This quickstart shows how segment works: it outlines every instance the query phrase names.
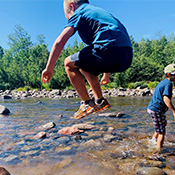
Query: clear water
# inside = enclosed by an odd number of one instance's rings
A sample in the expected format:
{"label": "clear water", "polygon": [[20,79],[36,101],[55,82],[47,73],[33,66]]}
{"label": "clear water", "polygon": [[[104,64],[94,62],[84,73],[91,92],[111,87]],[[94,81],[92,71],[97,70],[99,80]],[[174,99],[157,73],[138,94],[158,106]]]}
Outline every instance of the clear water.
{"label": "clear water", "polygon": [[[146,111],[146,109],[151,97],[114,97],[108,99],[113,107],[107,112],[122,112],[125,114],[122,118],[107,117],[95,115],[88,116],[80,120],[76,120],[72,117],[74,113],[79,106],[79,99],[38,99],[34,98],[22,100],[14,100],[0,101],[0,104],[6,106],[11,112],[11,114],[7,116],[0,116],[0,165],[5,167],[14,175],[28,174],[41,175],[59,174],[64,175],[71,174],[75,175],[98,174],[104,175],[109,174],[122,174],[122,165],[136,165],[139,161],[139,166],[151,155],[154,150],[154,146],[150,142],[154,130],[152,122]],[[81,139],[77,140],[75,136],[61,136],[56,132],[60,129],[67,126],[71,126],[78,123],[90,123],[96,127],[81,134],[80,133]],[[167,154],[175,151],[175,132],[174,128],[175,124],[171,111],[167,111],[167,116],[168,122],[166,139],[165,140],[165,147]],[[33,139],[34,135],[41,131],[40,126],[53,121],[57,127],[46,132],[47,136],[45,139]],[[108,135],[107,131],[110,126],[115,128],[113,135],[116,137],[111,141],[103,139]],[[87,145],[88,141],[94,141],[94,144]],[[166,157],[164,161],[166,162]]]}

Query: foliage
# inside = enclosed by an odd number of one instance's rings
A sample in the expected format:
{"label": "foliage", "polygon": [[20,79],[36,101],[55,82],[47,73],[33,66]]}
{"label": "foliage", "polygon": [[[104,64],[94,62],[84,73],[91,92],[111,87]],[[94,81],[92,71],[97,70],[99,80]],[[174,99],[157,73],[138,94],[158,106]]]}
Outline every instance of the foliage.
{"label": "foliage", "polygon": [[[76,53],[86,46],[81,42],[77,43],[76,39],[72,46],[71,44],[66,48],[64,48],[55,66],[54,75],[49,84],[43,84],[41,81],[41,74],[46,65],[49,54],[49,52],[45,43],[45,38],[42,34],[37,36],[38,43],[32,43],[30,36],[20,25],[16,25],[13,32],[8,36],[9,41],[8,43],[10,48],[7,50],[3,49],[0,45],[0,89],[4,90],[9,89],[33,89],[33,88],[50,90],[51,89],[70,89],[74,87],[72,87],[64,69],[64,59],[70,55]],[[171,63],[175,63],[175,36],[173,35],[169,36],[168,38],[164,35],[157,35],[157,39],[148,40],[143,39],[139,42],[136,42],[132,36],[130,36],[133,48],[133,61],[131,67],[124,72],[118,73],[112,73],[110,76],[110,82],[108,85],[102,86],[103,89],[108,88],[116,88],[120,87],[131,88],[137,88],[138,86],[142,88],[148,87],[149,88],[155,88],[159,81],[160,81],[164,78],[163,71],[165,66]],[[98,77],[101,78],[102,74]]]}
{"label": "foliage", "polygon": [[158,84],[160,82],[155,81],[153,82],[149,82],[148,84],[148,88],[151,89],[155,88]]}

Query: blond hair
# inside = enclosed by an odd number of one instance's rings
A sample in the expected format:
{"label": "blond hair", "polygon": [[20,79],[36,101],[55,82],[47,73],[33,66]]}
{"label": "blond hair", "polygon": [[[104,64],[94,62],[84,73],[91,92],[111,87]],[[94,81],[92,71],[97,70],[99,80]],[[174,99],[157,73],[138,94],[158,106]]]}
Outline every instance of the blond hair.
{"label": "blond hair", "polygon": [[71,12],[70,11],[69,5],[67,4],[72,3],[77,4],[79,6],[83,4],[84,3],[89,3],[89,0],[64,0],[65,8],[67,13]]}

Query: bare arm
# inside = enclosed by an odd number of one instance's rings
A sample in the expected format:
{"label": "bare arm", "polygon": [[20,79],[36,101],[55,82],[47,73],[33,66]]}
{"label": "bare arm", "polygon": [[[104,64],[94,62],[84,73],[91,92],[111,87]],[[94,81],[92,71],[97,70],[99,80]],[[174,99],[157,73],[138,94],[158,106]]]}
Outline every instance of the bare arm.
{"label": "bare arm", "polygon": [[163,100],[166,105],[173,113],[174,118],[175,120],[175,109],[171,101],[168,97],[169,96],[165,96],[164,95]]}
{"label": "bare arm", "polygon": [[62,50],[63,50],[64,46],[68,40],[72,35],[74,31],[74,28],[70,27],[66,27],[58,37],[55,41],[52,47],[49,57],[45,70],[44,69],[42,73],[42,77],[41,81],[45,83],[47,80],[47,84],[50,81],[53,75],[55,65],[60,55]]}
{"label": "bare arm", "polygon": [[109,82],[109,78],[110,74],[108,73],[104,73],[102,78],[101,79],[101,84],[104,85],[108,84]]}

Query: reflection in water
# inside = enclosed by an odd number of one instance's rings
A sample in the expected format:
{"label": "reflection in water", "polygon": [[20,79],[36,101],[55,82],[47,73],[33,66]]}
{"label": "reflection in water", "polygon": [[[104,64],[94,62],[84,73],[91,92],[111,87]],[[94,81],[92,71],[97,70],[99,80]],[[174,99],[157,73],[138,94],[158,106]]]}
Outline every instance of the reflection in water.
{"label": "reflection in water", "polygon": [[[151,166],[151,160],[155,160],[155,157],[152,157],[155,147],[150,141],[150,139],[154,131],[152,122],[147,113],[146,114],[146,109],[151,97],[117,97],[108,99],[113,107],[107,112],[122,112],[126,114],[120,118],[98,116],[97,114],[88,116],[80,120],[76,120],[72,117],[74,113],[79,106],[79,101],[76,99],[54,99],[30,99],[15,101],[0,101],[0,104],[6,106],[11,112],[10,116],[0,117],[0,165],[7,167],[11,174],[21,175],[25,173],[25,175],[37,174],[42,175],[46,174],[59,175],[75,174],[79,175],[94,174],[106,175],[121,174],[128,172],[135,172],[136,169],[142,166]],[[165,154],[161,157],[157,158],[157,166],[163,168],[165,160],[175,152],[174,124],[173,117],[169,110],[167,114],[168,121],[167,134],[165,142]],[[71,126],[78,123],[88,123],[94,125],[94,129],[85,131],[85,132],[79,135],[82,137],[72,136],[62,136],[57,133],[59,129],[67,126]],[[56,127],[50,130],[46,131],[46,138],[42,139],[33,139],[34,135],[41,131],[40,126],[53,121],[56,125]],[[108,132],[109,127],[115,128],[112,134]]]}

